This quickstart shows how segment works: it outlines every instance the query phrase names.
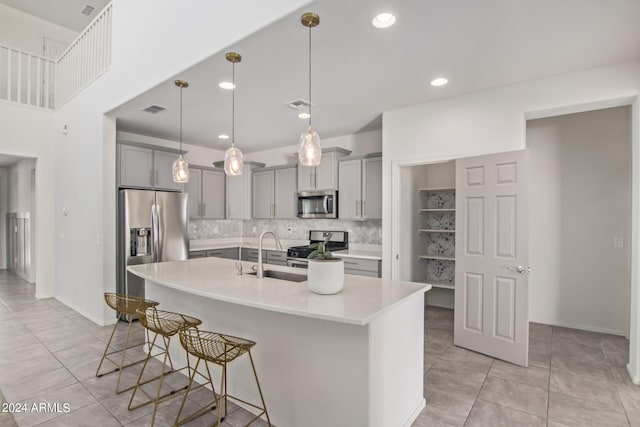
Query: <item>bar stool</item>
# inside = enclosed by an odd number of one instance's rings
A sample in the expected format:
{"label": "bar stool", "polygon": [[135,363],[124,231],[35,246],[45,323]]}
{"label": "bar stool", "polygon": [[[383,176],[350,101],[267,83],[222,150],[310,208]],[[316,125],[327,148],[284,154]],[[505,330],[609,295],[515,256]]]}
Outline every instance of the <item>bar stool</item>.
{"label": "bar stool", "polygon": [[[128,409],[133,410],[151,403],[155,404],[151,423],[152,427],[155,421],[157,408],[159,403],[173,396],[177,396],[180,390],[173,390],[161,396],[160,395],[165,375],[175,373],[187,368],[190,374],[191,369],[189,365],[185,367],[175,370],[169,352],[170,339],[173,335],[177,334],[180,329],[187,327],[195,327],[203,323],[199,319],[189,316],[177,313],[159,310],[154,306],[138,309],[137,312],[140,323],[150,332],[155,334],[149,345],[147,356],[145,360],[129,402]],[[143,381],[142,380],[145,370],[151,357],[155,346],[161,351],[153,357],[164,355],[162,367],[162,370],[159,376]],[[149,395],[142,386],[154,381],[159,381],[157,392],[155,398]],[[149,400],[132,407],[137,391],[141,391]],[[158,336],[162,337],[162,343],[156,343]],[[167,365],[167,359],[169,362],[170,370],[165,372]],[[181,390],[186,390],[188,386],[184,386]]]}
{"label": "bar stool", "polygon": [[[120,383],[123,369],[137,364],[143,362],[146,358],[142,358],[131,363],[125,364],[125,358],[127,350],[140,346],[140,343],[135,345],[129,346],[129,340],[136,310],[156,306],[160,303],[139,297],[123,295],[114,293],[104,293],[106,304],[117,312],[118,316],[108,342],[106,346],[95,375],[99,377],[115,372],[119,372],[116,387],[116,394],[118,394],[133,389],[136,385],[120,390]],[[125,340],[124,347],[110,351],[111,344],[121,320],[126,320],[128,324]],[[100,372],[105,359],[116,367],[108,372]],[[120,361],[113,360],[109,357],[117,353],[121,353]]]}
{"label": "bar stool", "polygon": [[[176,426],[184,424],[212,409],[210,404],[180,421],[180,416],[189,393],[192,387],[196,373],[209,380],[199,386],[210,384],[213,390],[214,400],[211,404],[217,404],[218,410],[218,427],[227,415],[227,399],[232,399],[261,410],[247,425],[247,426],[259,419],[262,414],[266,416],[268,425],[271,426],[269,417],[251,353],[251,348],[257,343],[245,339],[219,333],[201,331],[193,327],[188,327],[180,330],[179,335],[181,343],[189,355],[194,355],[198,359],[191,373],[190,380],[175,422]],[[227,393],[227,364],[244,354],[248,353],[262,404],[262,406],[253,404]],[[207,362],[211,362],[222,367],[222,374],[220,388],[222,394],[217,397]],[[197,371],[200,361],[204,361],[207,376]],[[222,416],[222,402],[224,398],[224,416]]]}

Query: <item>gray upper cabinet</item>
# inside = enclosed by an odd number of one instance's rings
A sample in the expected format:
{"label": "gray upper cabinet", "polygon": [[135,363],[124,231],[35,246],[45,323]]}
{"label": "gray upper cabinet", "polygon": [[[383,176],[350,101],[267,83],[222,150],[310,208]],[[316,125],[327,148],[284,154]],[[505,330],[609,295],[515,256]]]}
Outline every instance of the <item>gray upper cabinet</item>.
{"label": "gray upper cabinet", "polygon": [[341,160],[338,167],[339,171],[339,186],[338,190],[339,208],[339,218],[344,219],[381,219],[382,215],[382,157],[372,157],[360,159]]}
{"label": "gray upper cabinet", "polygon": [[282,168],[265,170],[256,170],[253,174],[253,218],[259,219],[282,218],[296,218],[297,213],[296,204],[296,190],[297,186],[296,179],[297,174],[296,167],[286,167]]}
{"label": "gray upper cabinet", "polygon": [[118,144],[119,184],[122,187],[152,188],[155,177],[153,169],[153,150],[148,148]]}
{"label": "gray upper cabinet", "polygon": [[271,171],[255,171],[253,174],[253,218],[262,219],[275,217],[274,210],[275,180],[274,171],[270,170]]}
{"label": "gray upper cabinet", "polygon": [[349,155],[351,151],[335,147],[322,150],[322,157],[320,165],[316,167],[311,167],[299,165],[298,170],[298,191],[331,190],[336,190],[338,181],[337,159],[342,156]]}
{"label": "gray upper cabinet", "polygon": [[[256,168],[261,168],[266,165],[263,163],[245,161],[242,175],[230,176],[226,176],[226,219],[252,219],[252,170]],[[221,161],[213,164],[218,168],[223,168],[225,162]]]}
{"label": "gray upper cabinet", "polygon": [[163,149],[159,149],[142,144],[118,144],[118,187],[131,188],[153,189],[175,191],[180,191],[182,188],[181,184],[173,182],[172,171],[172,166],[179,154],[177,150]]}
{"label": "gray upper cabinet", "polygon": [[165,190],[180,191],[182,188],[182,184],[173,182],[173,174],[172,170],[173,164],[180,154],[158,150],[154,150],[154,163],[155,181],[154,186],[156,189]]}
{"label": "gray upper cabinet", "polygon": [[188,214],[190,219],[200,219],[202,214],[201,205],[202,179],[202,169],[189,168],[189,173],[190,177],[189,182],[185,184],[184,193],[188,193]]}
{"label": "gray upper cabinet", "polygon": [[225,173],[222,171],[216,171],[204,169],[202,173],[202,219],[221,219],[225,218]]}
{"label": "gray upper cabinet", "polygon": [[225,176],[224,172],[205,168],[190,167],[190,180],[185,186],[184,192],[189,194],[188,202],[189,216],[190,219],[223,219],[225,216]]}

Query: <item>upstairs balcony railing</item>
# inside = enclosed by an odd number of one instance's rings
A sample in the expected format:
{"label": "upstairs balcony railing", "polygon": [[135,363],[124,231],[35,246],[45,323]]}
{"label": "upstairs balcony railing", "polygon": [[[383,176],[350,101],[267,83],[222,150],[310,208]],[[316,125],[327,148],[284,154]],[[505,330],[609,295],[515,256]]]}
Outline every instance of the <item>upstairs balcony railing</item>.
{"label": "upstairs balcony railing", "polygon": [[56,66],[56,108],[60,107],[106,71],[111,63],[111,44],[112,38],[111,29],[112,5],[110,3],[59,57]]}
{"label": "upstairs balcony railing", "polygon": [[50,109],[54,108],[55,61],[53,60],[0,45],[0,99],[31,106]]}
{"label": "upstairs balcony railing", "polygon": [[111,61],[111,25],[112,7],[110,3],[101,12],[60,56],[54,59],[49,59],[5,46],[0,45],[0,99],[29,106],[50,109],[57,109],[91,83],[109,68]]}

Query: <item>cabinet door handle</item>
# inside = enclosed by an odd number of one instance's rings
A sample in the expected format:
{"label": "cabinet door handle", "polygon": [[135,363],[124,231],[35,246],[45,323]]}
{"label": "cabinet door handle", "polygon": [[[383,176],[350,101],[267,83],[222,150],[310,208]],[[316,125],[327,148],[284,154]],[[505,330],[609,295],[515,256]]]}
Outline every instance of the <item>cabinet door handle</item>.
{"label": "cabinet door handle", "polygon": [[153,187],[154,185],[154,171],[152,170],[150,170],[149,179],[151,180],[149,181],[151,186]]}
{"label": "cabinet door handle", "polygon": [[276,204],[272,205],[274,206],[274,212],[273,216],[276,217],[277,215],[277,206]]}
{"label": "cabinet door handle", "polygon": [[366,215],[366,201],[362,200],[361,203],[361,213],[362,217],[365,217]]}
{"label": "cabinet door handle", "polygon": [[202,217],[205,217],[206,215],[206,205],[204,202],[202,205]]}
{"label": "cabinet door handle", "polygon": [[317,172],[318,171],[314,170],[314,188],[318,189],[317,188]]}

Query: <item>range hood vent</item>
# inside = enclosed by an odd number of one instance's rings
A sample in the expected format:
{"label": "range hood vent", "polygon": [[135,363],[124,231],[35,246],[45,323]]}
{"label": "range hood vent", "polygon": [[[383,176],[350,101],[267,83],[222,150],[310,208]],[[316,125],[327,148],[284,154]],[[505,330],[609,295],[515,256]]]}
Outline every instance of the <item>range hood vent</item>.
{"label": "range hood vent", "polygon": [[154,114],[156,114],[167,109],[164,107],[157,105],[152,105],[142,110],[143,111]]}
{"label": "range hood vent", "polygon": [[295,110],[306,109],[309,107],[310,103],[307,101],[302,99],[298,99],[285,104],[286,106]]}

